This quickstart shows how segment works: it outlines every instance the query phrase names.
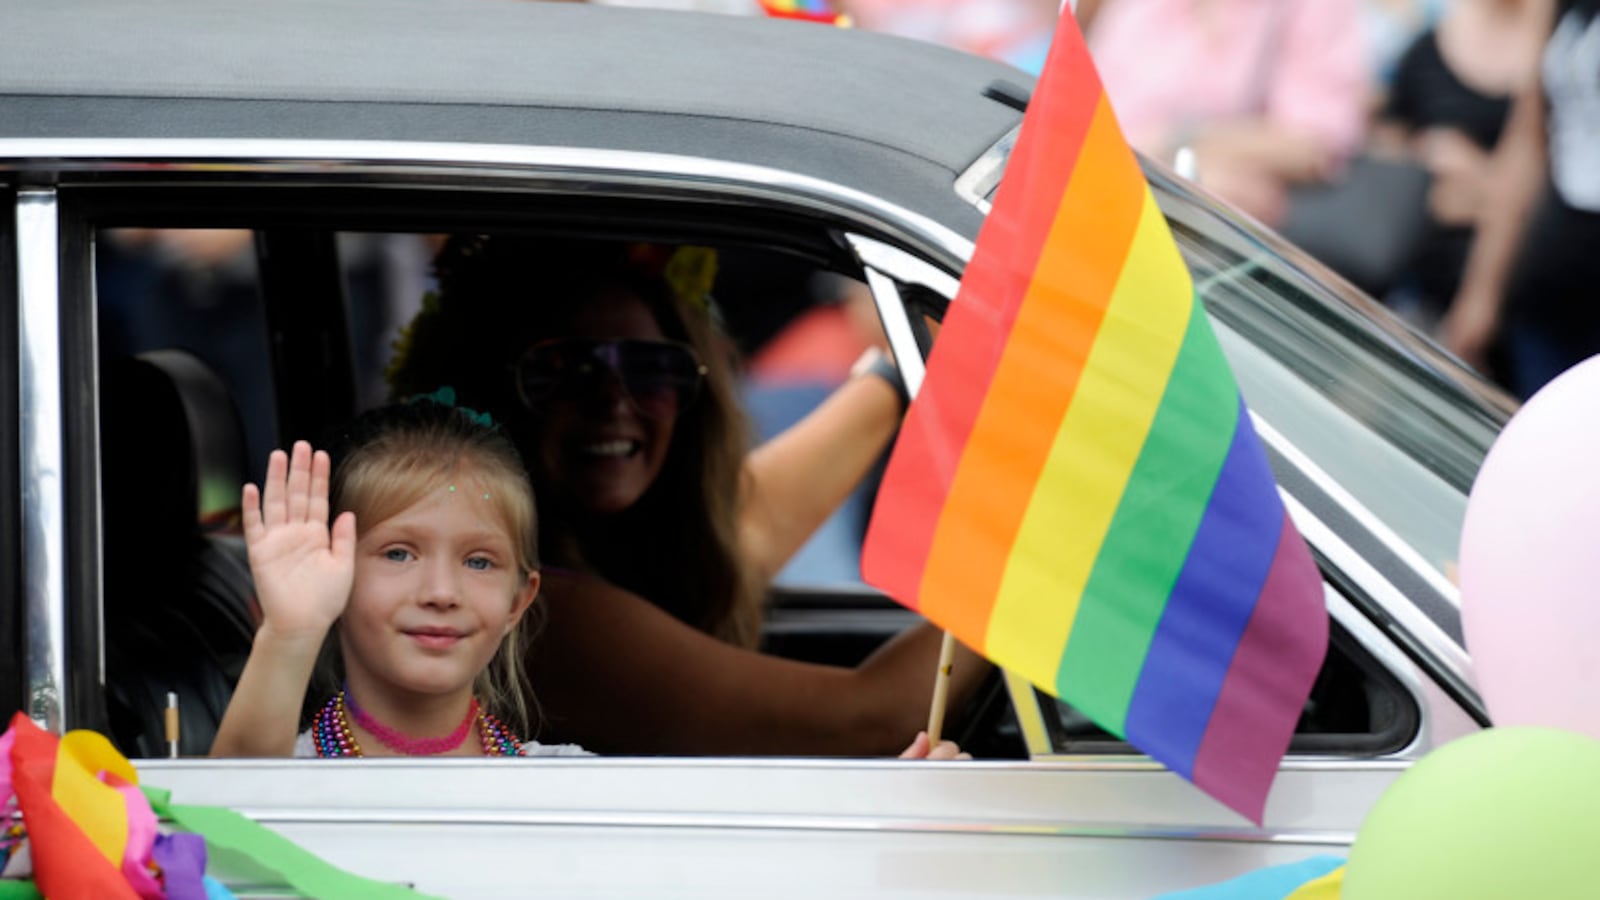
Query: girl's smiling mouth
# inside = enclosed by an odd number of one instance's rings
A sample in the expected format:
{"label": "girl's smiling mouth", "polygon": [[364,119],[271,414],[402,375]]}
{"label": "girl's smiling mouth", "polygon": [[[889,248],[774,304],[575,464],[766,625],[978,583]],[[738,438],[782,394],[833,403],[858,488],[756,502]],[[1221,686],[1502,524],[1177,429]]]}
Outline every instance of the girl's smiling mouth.
{"label": "girl's smiling mouth", "polygon": [[467,635],[458,629],[436,626],[422,626],[420,627],[402,629],[402,633],[421,646],[430,649],[448,649],[458,643]]}

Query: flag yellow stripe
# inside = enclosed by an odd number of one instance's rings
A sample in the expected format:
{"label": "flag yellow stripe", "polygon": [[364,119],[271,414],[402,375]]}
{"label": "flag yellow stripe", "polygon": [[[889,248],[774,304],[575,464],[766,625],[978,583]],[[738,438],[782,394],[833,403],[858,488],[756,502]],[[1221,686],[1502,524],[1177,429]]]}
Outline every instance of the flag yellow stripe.
{"label": "flag yellow stripe", "polygon": [[1075,391],[1093,341],[1116,287],[1120,261],[1135,235],[1145,188],[1143,179],[1116,126],[1108,101],[1101,95],[1071,177],[1058,201],[1043,248],[1026,272],[1016,273],[1026,290],[939,515],[921,580],[919,611],[977,648],[982,645],[991,610],[1017,532],[1060,423]]}
{"label": "flag yellow stripe", "polygon": [[1137,230],[1073,400],[1062,420],[1020,526],[990,619],[986,651],[1038,684],[1053,686],[1085,586],[1162,399],[1195,304],[1189,275],[1171,240],[1164,217],[1146,187]]}

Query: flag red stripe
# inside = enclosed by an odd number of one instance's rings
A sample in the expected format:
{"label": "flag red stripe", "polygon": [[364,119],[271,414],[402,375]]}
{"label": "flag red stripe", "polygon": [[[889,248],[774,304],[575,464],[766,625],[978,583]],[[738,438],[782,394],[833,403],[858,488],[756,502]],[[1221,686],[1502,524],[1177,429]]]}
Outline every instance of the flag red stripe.
{"label": "flag red stripe", "polygon": [[[901,503],[877,506],[862,560],[864,577],[905,605],[917,609],[922,578],[945,497],[955,477],[960,451],[973,427],[1058,208],[1058,203],[1076,166],[1078,152],[1103,95],[1097,73],[1075,29],[1060,29],[1033,101],[1027,127],[1045,132],[1034,140],[1018,141],[996,199],[996,209],[1020,210],[1018,216],[990,216],[982,228],[975,253],[947,319],[953,333],[964,337],[960,349],[936,344],[929,361],[929,380],[924,385],[942,398],[938,406],[914,404],[903,427],[904,434],[886,472],[882,489],[896,493]],[[1021,190],[1040,200],[1019,204],[1002,199]],[[979,265],[980,255],[1005,253],[1005,264]],[[1065,52],[1061,47],[1069,38],[1078,42],[1080,52]],[[933,360],[948,354],[954,357],[941,367]]]}
{"label": "flag red stripe", "polygon": [[986,649],[989,622],[1024,519],[1039,487],[1040,475],[1050,457],[1120,279],[1148,192],[1116,124],[1109,104],[1102,95],[1088,134],[1076,140],[1081,146],[1071,181],[1058,199],[1045,250],[1026,279],[1026,297],[1012,325],[977,422],[967,436],[959,470],[949,490],[927,562],[921,596],[922,612],[979,649]]}

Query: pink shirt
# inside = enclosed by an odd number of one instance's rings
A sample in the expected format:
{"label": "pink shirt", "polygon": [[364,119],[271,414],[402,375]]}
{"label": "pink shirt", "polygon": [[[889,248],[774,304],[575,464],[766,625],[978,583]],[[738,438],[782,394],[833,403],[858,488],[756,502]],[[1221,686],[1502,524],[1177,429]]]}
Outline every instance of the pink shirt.
{"label": "pink shirt", "polygon": [[1363,136],[1368,78],[1360,0],[1105,0],[1090,29],[1089,44],[1116,115],[1131,144],[1155,156],[1169,151],[1173,135],[1192,125],[1265,113],[1280,124],[1319,136],[1340,154],[1354,150]]}

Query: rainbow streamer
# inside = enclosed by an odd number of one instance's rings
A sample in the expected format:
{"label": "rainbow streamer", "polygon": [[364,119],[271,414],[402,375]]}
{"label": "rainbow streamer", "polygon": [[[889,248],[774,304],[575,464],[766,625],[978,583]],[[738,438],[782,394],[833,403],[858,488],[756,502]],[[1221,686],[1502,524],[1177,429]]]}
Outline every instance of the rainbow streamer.
{"label": "rainbow streamer", "polygon": [[1298,862],[1260,869],[1226,882],[1160,896],[1155,900],[1339,900],[1346,869],[1342,858],[1324,855]]}
{"label": "rainbow streamer", "polygon": [[844,26],[848,26],[849,22],[848,16],[835,10],[828,0],[757,0],[768,17],[794,19]]}
{"label": "rainbow streamer", "polygon": [[1065,701],[1259,824],[1266,795],[1326,650],[1327,626],[1320,576],[1278,496],[1265,454],[1165,221],[1122,134],[1071,12],[1065,9],[1006,173],[886,472],[863,553],[864,578],[992,659]]}
{"label": "rainbow streamer", "polygon": [[[138,782],[133,768],[100,735],[77,731],[62,739],[41,730],[18,712],[9,731],[11,783],[27,829],[36,885],[46,897],[138,898],[151,896],[150,890],[158,890],[144,865],[152,849],[149,843],[130,842],[130,833],[153,841],[155,828],[130,827],[127,798],[117,785]],[[143,876],[133,885],[123,873],[135,869]]]}

